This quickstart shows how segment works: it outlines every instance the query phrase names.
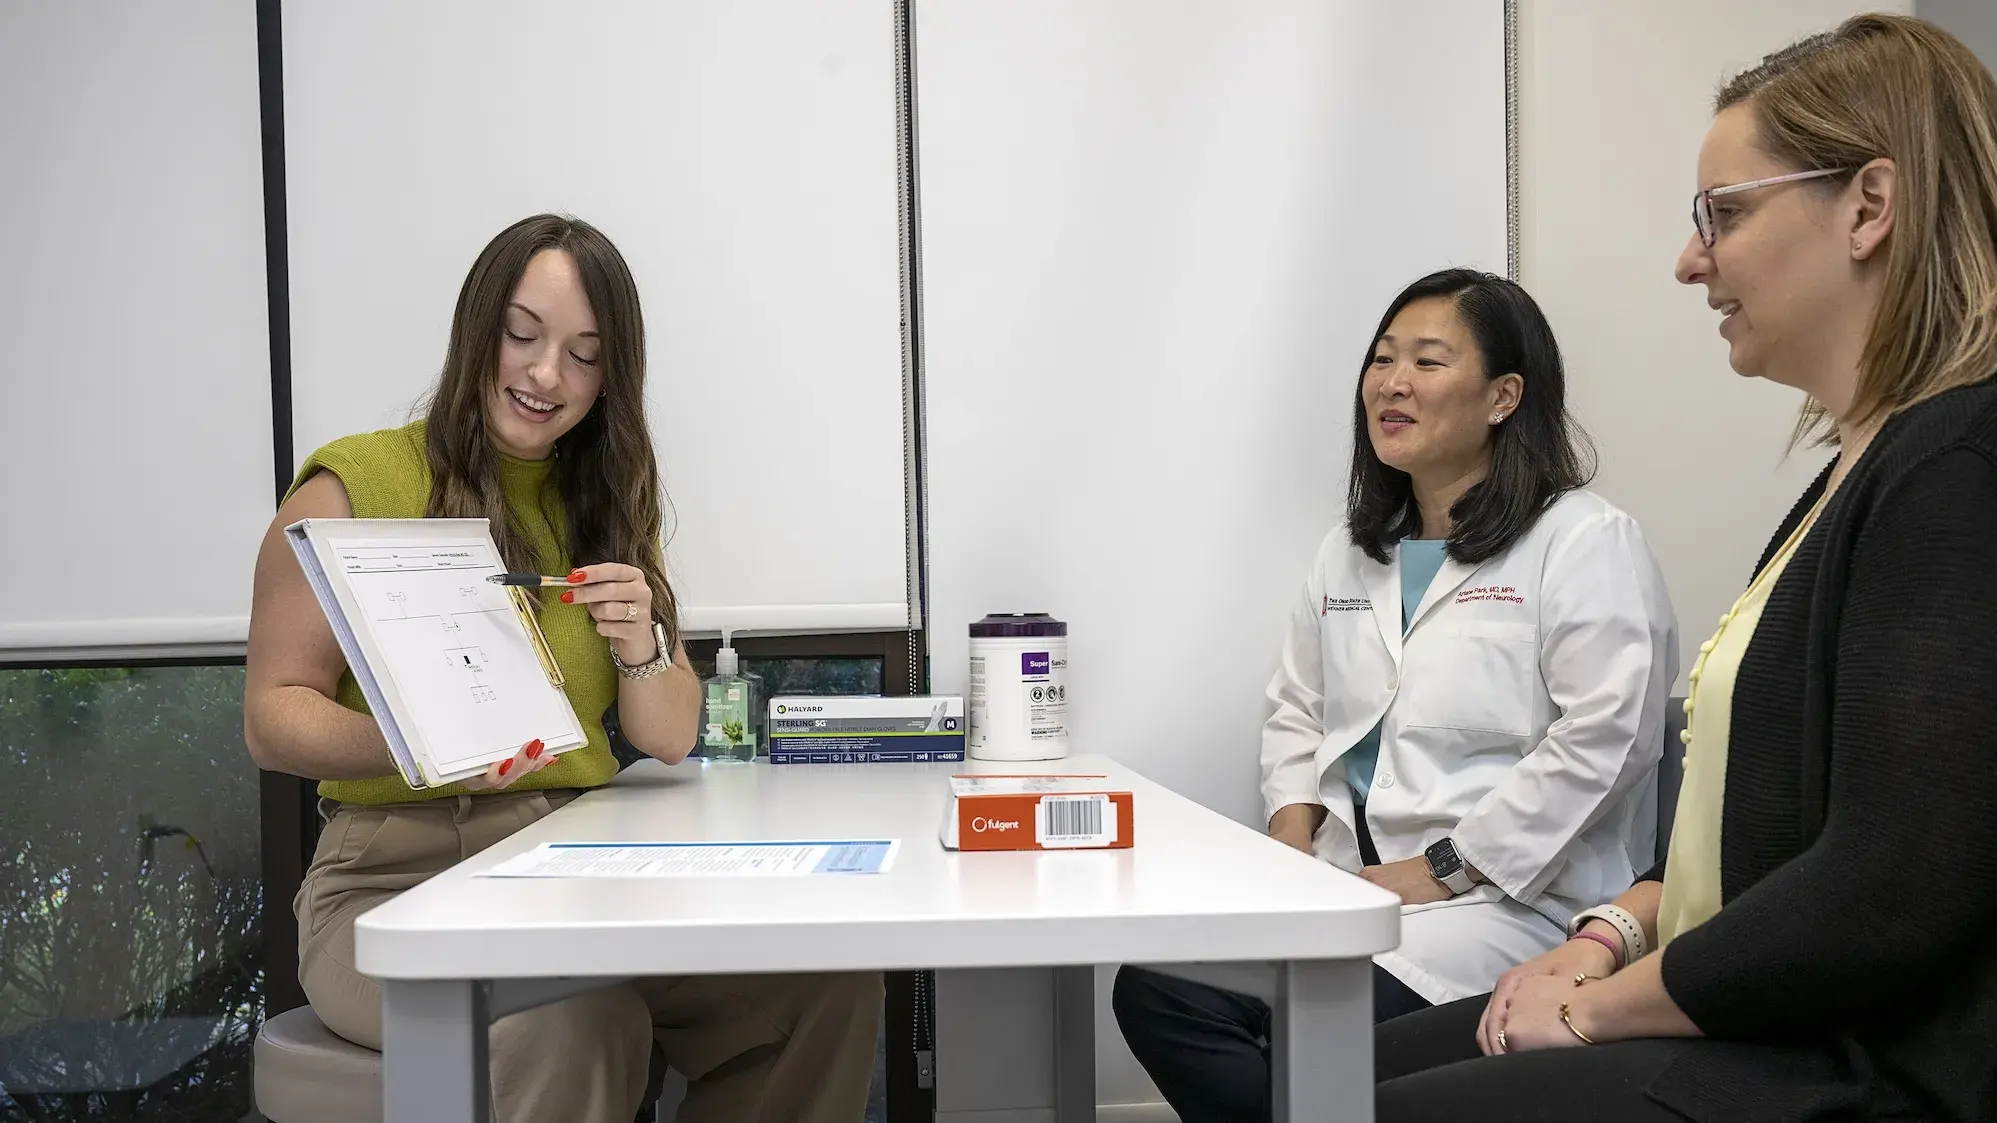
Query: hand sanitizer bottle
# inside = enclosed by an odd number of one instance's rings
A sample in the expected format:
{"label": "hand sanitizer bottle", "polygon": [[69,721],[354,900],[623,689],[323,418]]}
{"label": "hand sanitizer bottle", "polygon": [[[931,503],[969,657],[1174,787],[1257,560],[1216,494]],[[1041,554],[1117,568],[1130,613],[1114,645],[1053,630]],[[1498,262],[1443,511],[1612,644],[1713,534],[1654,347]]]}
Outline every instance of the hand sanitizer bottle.
{"label": "hand sanitizer bottle", "polygon": [[737,673],[750,684],[751,707],[749,728],[756,755],[766,758],[770,752],[768,734],[770,694],[763,676],[744,668]]}
{"label": "hand sanitizer bottle", "polygon": [[703,682],[703,710],[700,731],[700,753],[711,762],[752,763],[758,752],[755,710],[760,703],[753,680],[741,674],[738,654],[732,647],[732,630],[724,630],[723,643],[716,656],[716,674]]}

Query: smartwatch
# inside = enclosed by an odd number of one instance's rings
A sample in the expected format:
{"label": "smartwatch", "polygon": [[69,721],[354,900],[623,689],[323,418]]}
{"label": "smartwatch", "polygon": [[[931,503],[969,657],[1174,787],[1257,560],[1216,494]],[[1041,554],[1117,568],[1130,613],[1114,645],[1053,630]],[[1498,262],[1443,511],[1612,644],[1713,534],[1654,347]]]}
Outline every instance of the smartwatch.
{"label": "smartwatch", "polygon": [[1467,869],[1450,838],[1445,837],[1428,847],[1424,852],[1430,876],[1454,894],[1461,894],[1470,890],[1473,884]]}

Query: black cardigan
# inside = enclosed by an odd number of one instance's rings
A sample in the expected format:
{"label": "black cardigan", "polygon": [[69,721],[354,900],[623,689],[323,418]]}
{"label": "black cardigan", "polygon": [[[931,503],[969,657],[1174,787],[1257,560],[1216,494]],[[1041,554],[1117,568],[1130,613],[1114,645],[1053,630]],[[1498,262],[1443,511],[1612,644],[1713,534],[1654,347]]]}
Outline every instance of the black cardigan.
{"label": "black cardigan", "polygon": [[[1667,992],[1714,1044],[1688,1051],[1649,1087],[1650,1096],[1696,1119],[1801,1120],[1892,1116],[1957,1121],[1997,1121],[1997,385],[1987,382],[1934,398],[1891,419],[1801,543],[1773,590],[1738,670],[1733,699],[1721,837],[1722,910],[1661,953]],[[1801,499],[1771,540],[1763,565],[1824,492],[1828,469]]]}

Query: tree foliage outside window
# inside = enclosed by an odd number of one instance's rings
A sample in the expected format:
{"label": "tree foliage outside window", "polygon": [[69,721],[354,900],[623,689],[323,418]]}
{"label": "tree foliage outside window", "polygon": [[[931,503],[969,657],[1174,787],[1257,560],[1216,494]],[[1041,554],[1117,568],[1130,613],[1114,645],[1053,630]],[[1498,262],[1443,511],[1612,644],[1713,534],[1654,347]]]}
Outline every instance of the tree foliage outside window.
{"label": "tree foliage outside window", "polygon": [[258,778],[241,739],[241,667],[0,670],[0,758],[7,780],[0,804],[0,1119],[194,1121],[241,1119],[251,1108],[250,1049],[263,1007]]}
{"label": "tree foliage outside window", "polygon": [[[883,663],[878,657],[772,658],[746,657],[740,660],[742,669],[761,678],[768,696],[787,695],[877,695],[883,691]],[[714,675],[713,659],[693,659],[691,664],[702,679]]]}

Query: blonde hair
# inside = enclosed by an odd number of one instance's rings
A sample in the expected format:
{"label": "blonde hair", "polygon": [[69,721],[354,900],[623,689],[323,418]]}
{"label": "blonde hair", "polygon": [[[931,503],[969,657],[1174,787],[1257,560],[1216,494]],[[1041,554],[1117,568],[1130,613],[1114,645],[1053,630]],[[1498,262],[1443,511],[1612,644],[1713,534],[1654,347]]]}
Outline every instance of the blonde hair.
{"label": "blonde hair", "polygon": [[[1892,159],[1898,172],[1894,228],[1884,245],[1887,278],[1868,333],[1849,421],[1861,424],[1997,373],[1997,85],[1988,69],[1959,40],[1929,22],[1899,15],[1866,14],[1792,44],[1726,83],[1716,97],[1715,113],[1745,103],[1754,115],[1760,146],[1772,156],[1799,169],[1840,168],[1849,172],[1824,182],[1827,190],[1849,183],[1849,174],[1876,158]],[[1836,433],[1821,405],[1812,401],[1799,419],[1795,439],[1835,444]]]}

